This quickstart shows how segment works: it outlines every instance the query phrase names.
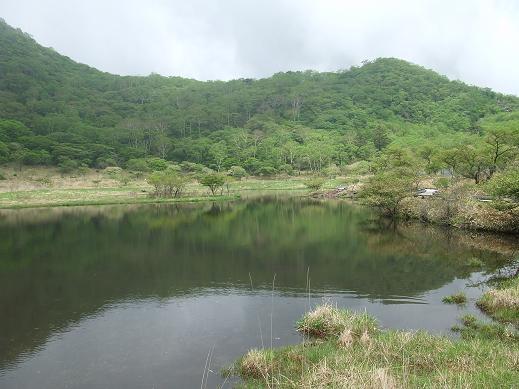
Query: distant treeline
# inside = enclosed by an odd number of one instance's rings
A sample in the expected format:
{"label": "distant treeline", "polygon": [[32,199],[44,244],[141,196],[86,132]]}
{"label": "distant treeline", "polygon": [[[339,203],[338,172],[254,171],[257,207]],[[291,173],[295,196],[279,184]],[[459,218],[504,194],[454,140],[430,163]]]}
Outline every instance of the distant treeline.
{"label": "distant treeline", "polygon": [[262,80],[242,79],[227,82],[215,81],[204,82],[176,77],[164,77],[153,74],[147,77],[119,76],[108,74],[78,63],[36,43],[29,35],[0,22],[0,162],[33,165],[55,165],[71,168],[82,166],[101,168],[109,166],[144,166],[147,159],[156,158],[177,162],[188,161],[220,171],[236,166],[242,167],[250,174],[266,175],[297,170],[318,171],[376,157],[387,148],[403,148],[425,161],[428,169],[448,168],[460,172],[483,170],[489,174],[514,159],[515,151],[502,149],[515,147],[519,130],[519,98],[449,80],[434,72],[398,59],[379,59],[344,71],[321,73],[312,71],[279,73]]}

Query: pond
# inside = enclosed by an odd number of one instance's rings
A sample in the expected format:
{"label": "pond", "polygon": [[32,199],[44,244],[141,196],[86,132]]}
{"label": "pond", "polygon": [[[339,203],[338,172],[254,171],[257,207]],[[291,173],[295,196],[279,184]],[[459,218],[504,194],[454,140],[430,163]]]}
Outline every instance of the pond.
{"label": "pond", "polygon": [[[506,256],[494,251],[506,252],[514,242],[512,238],[463,232],[411,223],[395,224],[378,218],[368,210],[342,202],[321,202],[297,199],[260,198],[226,203],[186,205],[160,205],[5,211],[0,214],[0,388],[184,388],[200,386],[205,364],[209,364],[207,388],[225,383],[219,371],[251,348],[300,342],[293,324],[305,311],[326,299],[340,306],[373,314],[383,327],[427,330],[452,336],[450,329],[464,312],[480,315],[473,303],[485,287],[483,282],[504,265]],[[442,296],[464,290],[471,301],[464,308],[441,303]],[[480,267],[470,266],[474,257],[481,261]]]}

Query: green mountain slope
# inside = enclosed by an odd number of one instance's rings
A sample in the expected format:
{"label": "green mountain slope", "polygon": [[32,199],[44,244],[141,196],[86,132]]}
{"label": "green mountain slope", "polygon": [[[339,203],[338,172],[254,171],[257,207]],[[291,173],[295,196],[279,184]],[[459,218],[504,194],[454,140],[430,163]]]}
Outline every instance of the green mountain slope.
{"label": "green mountain slope", "polygon": [[411,134],[427,137],[456,132],[481,132],[480,120],[485,116],[519,110],[519,99],[447,79],[430,70],[393,58],[379,59],[345,71],[321,73],[311,71],[279,73],[269,78],[201,82],[195,80],[155,75],[141,77],[112,75],[78,63],[38,44],[28,35],[0,21],[0,158],[0,162],[16,161],[27,164],[82,164],[97,167],[115,164],[124,165],[131,159],[155,156],[171,160],[196,162],[220,169],[240,164],[253,173],[275,171],[284,168],[315,169],[331,162],[339,164],[369,157],[397,138]]}

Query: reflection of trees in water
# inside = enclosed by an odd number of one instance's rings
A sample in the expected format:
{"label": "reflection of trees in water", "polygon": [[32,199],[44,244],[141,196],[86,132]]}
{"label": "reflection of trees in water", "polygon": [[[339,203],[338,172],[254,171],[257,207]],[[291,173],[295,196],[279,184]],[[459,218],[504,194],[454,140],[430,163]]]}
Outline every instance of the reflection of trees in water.
{"label": "reflection of trees in water", "polygon": [[221,283],[248,286],[250,272],[256,285],[269,287],[273,274],[277,273],[276,283],[281,291],[285,288],[305,288],[307,267],[310,267],[313,289],[353,290],[375,298],[396,295],[417,295],[470,273],[461,259],[476,255],[484,259],[491,255],[483,250],[468,250],[459,237],[448,230],[428,228],[418,224],[390,224],[372,219],[369,212],[343,203],[324,203],[302,200],[273,201],[262,199],[256,201],[197,205],[171,205],[89,208],[80,211],[50,212],[44,217],[25,212],[8,214],[0,225],[0,315],[3,319],[0,323],[0,364],[14,360],[19,354],[40,344],[54,331],[95,312],[108,302],[135,298],[168,297]]}
{"label": "reflection of trees in water", "polygon": [[428,225],[411,221],[401,221],[379,217],[368,219],[363,223],[364,230],[373,233],[380,233],[387,236],[386,232],[391,231],[399,235],[402,239],[409,240],[414,244],[418,241],[429,241],[440,242],[444,241],[449,245],[453,244],[464,248],[469,247],[479,250],[495,253],[509,257],[519,251],[519,243],[517,235],[495,233],[482,231],[466,230],[441,226]]}

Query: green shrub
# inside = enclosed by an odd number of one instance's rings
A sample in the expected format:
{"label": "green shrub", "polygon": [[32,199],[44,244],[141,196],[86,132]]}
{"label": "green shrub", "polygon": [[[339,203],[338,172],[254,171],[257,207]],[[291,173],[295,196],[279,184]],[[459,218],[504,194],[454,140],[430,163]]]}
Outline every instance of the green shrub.
{"label": "green shrub", "polygon": [[343,169],[347,174],[360,175],[365,175],[370,173],[370,166],[369,162],[365,161],[358,161],[347,166]]}
{"label": "green shrub", "polygon": [[166,169],[168,170],[154,172],[150,175],[147,182],[154,186],[155,190],[155,195],[162,197],[180,197],[189,181],[188,177],[171,168]]}
{"label": "green shrub", "polygon": [[247,171],[246,173],[245,169],[240,166],[233,166],[229,169],[228,174],[228,175],[233,177],[237,179],[240,179],[246,176],[247,176]]}
{"label": "green shrub", "polygon": [[403,169],[395,169],[394,171],[384,172],[380,172],[376,174],[364,185],[360,194],[360,198],[364,204],[378,208],[384,213],[389,216],[395,216],[399,213],[402,201],[412,195],[415,188],[416,176]]}
{"label": "green shrub", "polygon": [[336,176],[340,174],[340,170],[337,166],[336,164],[330,164],[329,166],[324,169],[324,173],[327,177],[331,178],[335,178]]}
{"label": "green shrub", "polygon": [[121,174],[122,170],[120,167],[114,166],[108,166],[110,167],[106,167],[103,171],[103,174],[110,178],[115,180],[118,179],[119,175]]}
{"label": "green shrub", "polygon": [[78,164],[79,165],[77,161],[66,158],[65,158],[58,164],[59,170],[62,174],[70,173],[74,171],[78,168]]}
{"label": "green shrub", "polygon": [[133,171],[136,172],[146,172],[150,171],[150,166],[149,168],[148,164],[145,159],[141,158],[137,158],[139,159],[131,159],[127,161],[126,166],[127,170]]}
{"label": "green shrub", "polygon": [[206,174],[199,178],[199,182],[204,186],[207,186],[210,190],[213,196],[214,194],[215,196],[216,191],[224,185],[225,181],[225,176],[219,173],[208,173],[210,174]]}
{"label": "green shrub", "polygon": [[180,165],[182,171],[192,173],[201,173],[204,171],[205,167],[204,165],[187,161],[183,161]]}
{"label": "green shrub", "polygon": [[258,174],[262,176],[271,176],[277,173],[277,171],[274,167],[267,165],[261,165],[257,171]]}
{"label": "green shrub", "polygon": [[515,200],[519,200],[519,169],[515,168],[495,175],[487,184],[487,188],[491,194],[500,197],[509,197]]}
{"label": "green shrub", "polygon": [[313,177],[308,179],[304,181],[305,186],[313,191],[317,191],[321,189],[323,186],[326,180],[324,178],[320,177]]}
{"label": "green shrub", "polygon": [[22,161],[26,165],[49,165],[52,159],[50,153],[45,150],[28,150],[23,153]]}
{"label": "green shrub", "polygon": [[152,158],[147,160],[147,164],[149,169],[152,171],[163,171],[167,169],[168,167],[168,163],[166,160],[159,158]]}
{"label": "green shrub", "polygon": [[294,169],[292,165],[288,164],[283,164],[285,165],[281,165],[278,170],[281,173],[285,173],[283,174],[291,175],[294,173]]}

